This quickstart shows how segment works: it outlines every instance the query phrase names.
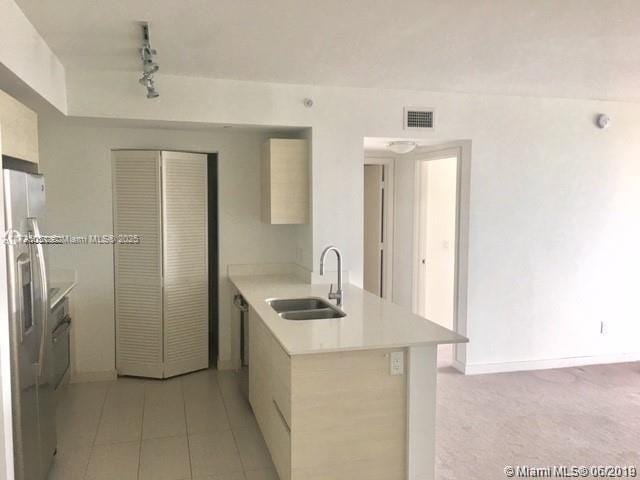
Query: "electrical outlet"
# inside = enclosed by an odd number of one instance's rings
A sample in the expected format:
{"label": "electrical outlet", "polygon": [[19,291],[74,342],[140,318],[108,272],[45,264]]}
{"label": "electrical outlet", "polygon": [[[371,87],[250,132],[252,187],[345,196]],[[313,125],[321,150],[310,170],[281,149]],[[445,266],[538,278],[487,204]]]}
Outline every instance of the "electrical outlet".
{"label": "electrical outlet", "polygon": [[608,325],[603,321],[601,321],[600,324],[600,333],[603,335],[607,335],[608,333]]}
{"label": "electrical outlet", "polygon": [[402,375],[404,372],[404,351],[399,351],[397,352],[392,352],[390,355],[390,375]]}

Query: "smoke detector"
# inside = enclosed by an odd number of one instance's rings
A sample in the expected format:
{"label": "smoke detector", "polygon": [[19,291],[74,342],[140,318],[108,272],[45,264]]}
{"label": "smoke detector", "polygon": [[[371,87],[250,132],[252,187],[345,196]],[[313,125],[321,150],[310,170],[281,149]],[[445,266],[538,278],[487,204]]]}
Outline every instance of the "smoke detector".
{"label": "smoke detector", "polygon": [[608,115],[604,114],[599,114],[596,119],[596,123],[599,128],[604,129],[608,128],[611,124],[611,119]]}

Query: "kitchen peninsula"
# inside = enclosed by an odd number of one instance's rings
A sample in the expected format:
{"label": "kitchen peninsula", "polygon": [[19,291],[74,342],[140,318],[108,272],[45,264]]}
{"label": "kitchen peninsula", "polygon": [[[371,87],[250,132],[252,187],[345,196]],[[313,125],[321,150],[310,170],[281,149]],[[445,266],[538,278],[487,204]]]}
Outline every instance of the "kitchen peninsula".
{"label": "kitchen peninsula", "polygon": [[281,480],[359,479],[376,480],[432,480],[434,475],[436,366],[437,345],[467,342],[466,338],[350,284],[344,285],[343,317],[312,320],[287,320],[269,304],[272,299],[301,299],[327,301],[328,285],[308,284],[295,275],[243,275],[230,271],[231,281],[249,304],[249,395],[251,404]]}

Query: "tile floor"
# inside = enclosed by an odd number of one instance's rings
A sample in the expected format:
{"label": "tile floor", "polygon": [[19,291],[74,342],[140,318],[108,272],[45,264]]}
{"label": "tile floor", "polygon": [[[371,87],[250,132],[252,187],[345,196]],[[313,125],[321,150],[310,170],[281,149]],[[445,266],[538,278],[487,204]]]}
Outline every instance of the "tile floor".
{"label": "tile floor", "polygon": [[234,372],[209,370],[165,381],[121,378],[114,382],[92,383],[68,385],[61,392],[57,413],[58,431],[58,452],[48,480],[278,480],[263,440],[248,403],[241,391],[239,375]]}

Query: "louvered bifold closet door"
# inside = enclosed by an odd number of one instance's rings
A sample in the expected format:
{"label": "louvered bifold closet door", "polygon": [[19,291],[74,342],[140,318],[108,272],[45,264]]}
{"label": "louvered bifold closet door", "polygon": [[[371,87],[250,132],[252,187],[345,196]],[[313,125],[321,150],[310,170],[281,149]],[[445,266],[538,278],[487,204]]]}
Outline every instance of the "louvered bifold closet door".
{"label": "louvered bifold closet door", "polygon": [[162,151],[163,177],[164,299],[164,330],[165,376],[169,377],[208,367],[208,252],[207,183],[207,155],[201,154]]}
{"label": "louvered bifold closet door", "polygon": [[160,151],[113,151],[114,234],[140,235],[141,240],[139,244],[116,243],[114,249],[115,283],[116,348],[117,374],[161,378],[164,372],[163,361],[162,264],[162,229]]}

